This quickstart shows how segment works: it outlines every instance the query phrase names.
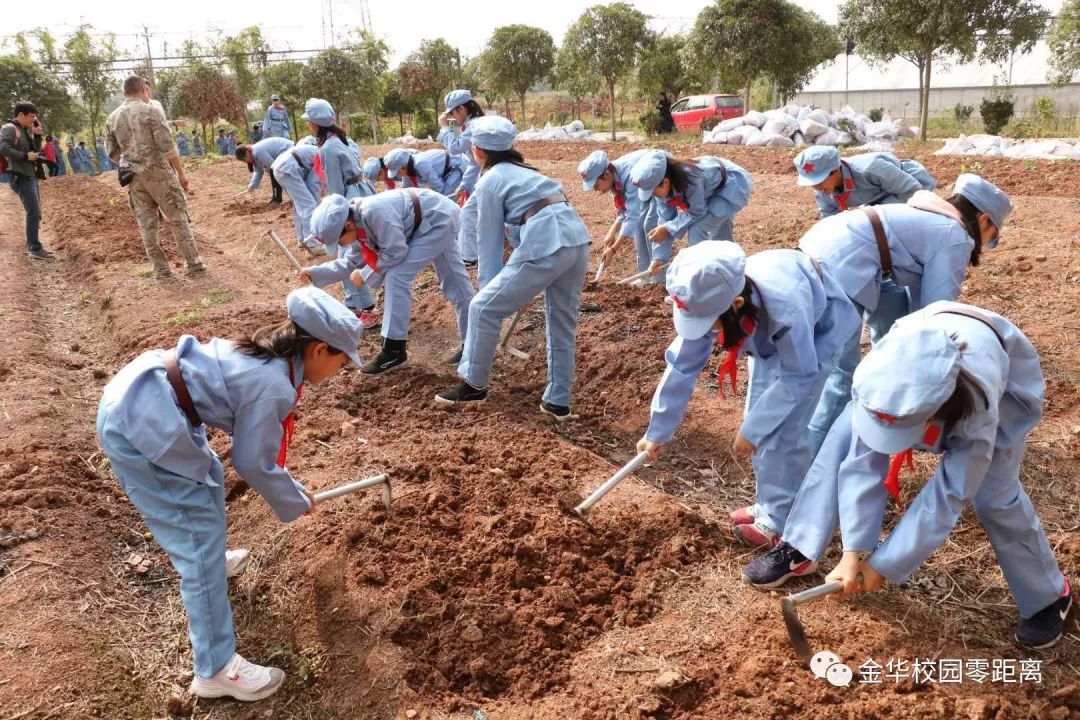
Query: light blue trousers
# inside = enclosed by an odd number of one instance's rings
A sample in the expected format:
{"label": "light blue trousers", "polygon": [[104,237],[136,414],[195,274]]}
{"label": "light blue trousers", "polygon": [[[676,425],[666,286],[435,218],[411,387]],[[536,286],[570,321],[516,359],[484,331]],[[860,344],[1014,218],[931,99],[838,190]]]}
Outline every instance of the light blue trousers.
{"label": "light blue trousers", "polygon": [[118,430],[109,425],[107,411],[101,410],[98,416],[97,428],[101,445],[123,490],[140,513],[155,539],[166,552],[180,577],[180,591],[188,617],[188,631],[193,650],[195,675],[204,678],[212,677],[230,660],[237,649],[231,608],[228,597],[225,560],[226,544],[226,524],[223,469],[216,457],[209,477],[216,482],[215,486],[183,477],[155,465],[135,449]]}
{"label": "light blue trousers", "polygon": [[[826,381],[809,426],[812,452],[816,454],[821,447],[830,429],[851,398],[851,390],[854,372],[862,358],[861,347],[861,325],[839,354],[834,367]],[[863,313],[872,344],[876,344],[890,329],[894,322],[912,311],[907,289],[890,280],[884,280],[881,284],[878,305],[872,313]]]}
{"label": "light blue trousers", "polygon": [[452,226],[448,225],[443,229],[435,228],[409,246],[408,253],[402,262],[386,270],[383,281],[384,293],[384,317],[382,327],[382,336],[387,339],[406,340],[410,325],[413,296],[413,283],[417,275],[429,265],[433,265],[443,293],[454,305],[460,339],[464,344],[470,320],[470,303],[476,293],[457,248],[457,237]]}
{"label": "light blue trousers", "polygon": [[477,233],[478,211],[476,205],[476,194],[474,189],[465,204],[461,209],[458,242],[461,256],[464,262],[476,262],[478,258],[477,241]]}
{"label": "light blue trousers", "polygon": [[291,173],[283,172],[276,172],[275,176],[278,182],[284,189],[289,196],[293,207],[293,215],[296,238],[298,242],[303,240],[309,232],[310,219],[318,203],[318,199],[321,193],[321,182],[314,172],[310,173],[305,179]]}
{"label": "light blue trousers", "polygon": [[[1016,446],[996,448],[983,482],[973,498],[973,507],[986,532],[1022,618],[1029,618],[1057,599],[1064,587],[1065,581],[1036,512],[1019,479],[1020,466],[1026,445],[1024,433]],[[843,489],[839,482],[839,469],[851,446],[853,434],[851,420],[854,405],[849,401],[828,434],[803,483],[789,514],[782,538],[808,558],[818,560],[823,557],[839,526],[839,494]],[[891,497],[881,484],[874,499],[881,504],[870,515],[879,519]],[[922,495],[928,491],[925,487],[906,512],[924,512]]]}
{"label": "light blue trousers", "polygon": [[[753,513],[757,521],[777,533],[783,533],[789,512],[813,458],[810,438],[806,429],[826,380],[832,369],[831,365],[823,365],[814,384],[799,404],[767,441],[762,443],[751,458],[756,482],[756,502]],[[777,381],[779,366],[778,356],[765,359],[751,358],[745,414],[749,414],[764,392]]]}
{"label": "light blue trousers", "polygon": [[588,244],[572,247],[563,247],[551,255],[531,261],[506,266],[476,294],[469,306],[468,330],[463,357],[458,369],[462,378],[475,387],[487,387],[503,321],[543,291],[545,304],[548,381],[543,400],[555,405],[570,406],[575,370],[576,332],[580,299],[588,266]]}

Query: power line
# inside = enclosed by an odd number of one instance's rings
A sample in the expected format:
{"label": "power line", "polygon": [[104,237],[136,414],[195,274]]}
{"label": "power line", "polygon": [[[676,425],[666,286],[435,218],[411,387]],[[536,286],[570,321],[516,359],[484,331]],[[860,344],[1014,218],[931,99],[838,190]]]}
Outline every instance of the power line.
{"label": "power line", "polygon": [[[322,49],[307,49],[303,50],[267,50],[263,51],[216,53],[210,54],[162,56],[158,57],[138,57],[118,58],[106,61],[110,64],[124,62],[134,62],[180,60],[211,59],[219,59],[240,55],[248,57],[260,57],[264,55],[284,55],[304,53],[320,53]],[[38,63],[44,67],[48,67],[60,65],[71,65],[71,61],[61,60]]]}

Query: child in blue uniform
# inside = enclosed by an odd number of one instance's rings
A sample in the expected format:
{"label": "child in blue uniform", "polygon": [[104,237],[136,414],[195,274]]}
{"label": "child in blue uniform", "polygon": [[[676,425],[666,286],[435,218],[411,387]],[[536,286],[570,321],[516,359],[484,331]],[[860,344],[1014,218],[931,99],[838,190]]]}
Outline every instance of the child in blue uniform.
{"label": "child in blue uniform", "polygon": [[[474,191],[482,169],[476,162],[472,150],[472,139],[471,124],[474,119],[485,117],[483,110],[473,98],[470,91],[465,89],[454,89],[444,97],[445,112],[438,118],[441,128],[437,140],[447,152],[464,157],[470,163],[465,170],[455,198],[462,208],[461,228],[459,238],[459,247],[464,260],[468,265],[477,261],[477,213],[474,198]],[[457,125],[450,125],[451,119]]]}
{"label": "child in blue uniform", "polygon": [[936,181],[921,164],[913,160],[901,160],[890,152],[868,153],[842,158],[836,147],[814,145],[798,154],[793,161],[798,175],[797,185],[813,187],[821,218],[861,206],[904,203],[918,190],[933,190],[937,185]]}
{"label": "child in blue uniform", "polygon": [[747,204],[752,188],[751,176],[747,171],[726,159],[707,156],[690,159],[677,159],[660,150],[652,150],[636,162],[630,173],[631,184],[636,188],[641,202],[651,202],[660,223],[648,233],[648,240],[653,244],[651,265],[652,275],[658,275],[660,266],[670,260],[674,240],[686,236],[690,246],[704,240],[720,240],[733,241],[733,216]]}
{"label": "child in blue uniform", "polygon": [[285,191],[289,194],[293,207],[294,228],[298,247],[303,247],[312,212],[318,204],[322,191],[322,182],[313,169],[318,150],[316,146],[308,144],[297,144],[280,154],[271,165],[272,172]]}
{"label": "child in blue uniform", "polygon": [[[460,338],[464,343],[469,319],[469,304],[475,293],[457,249],[457,235],[460,210],[452,201],[428,189],[399,189],[352,201],[332,195],[324,199],[312,217],[311,230],[323,243],[333,242],[344,250],[337,259],[302,271],[301,279],[321,286],[350,277],[355,286],[369,291],[384,287],[383,344],[379,354],[361,369],[365,375],[382,375],[407,364],[407,343],[413,296],[412,286],[416,276],[428,266],[434,266],[444,294],[454,304]],[[451,362],[460,361],[460,350]]]}
{"label": "child in blue uniform", "polygon": [[753,546],[772,546],[778,540],[801,481],[813,461],[806,426],[835,355],[860,324],[859,314],[838,284],[808,256],[795,250],[769,250],[747,258],[734,242],[705,241],[680,252],[667,270],[666,288],[671,294],[677,336],[666,352],[667,367],[654,394],[648,430],[636,448],[654,459],[674,435],[685,414],[698,379],[718,343],[728,353],[720,368],[720,390],[729,381],[734,392],[737,357],[742,352],[751,358],[745,417],[734,442],[735,453],[751,456],[757,483],[756,504],[731,513],[736,537]]}
{"label": "child in blue uniform", "polygon": [[[877,342],[898,318],[938,300],[957,300],[969,267],[978,264],[983,246],[995,248],[1000,230],[1012,208],[1010,200],[999,188],[975,175],[965,173],[957,178],[952,195],[946,200],[928,191],[917,191],[904,205],[892,204],[846,212],[820,220],[800,239],[799,248],[823,264],[864,314],[872,342]],[[815,451],[850,398],[851,376],[860,359],[860,331],[852,335],[824,389],[809,427]],[[879,220],[881,241],[871,215]]]}
{"label": "child in blue uniform", "polygon": [[[840,526],[844,555],[826,580],[844,583],[844,595],[876,591],[886,581],[904,583],[948,537],[969,503],[987,533],[1020,613],[1016,641],[1028,648],[1046,648],[1060,640],[1072,601],[1070,584],[1061,572],[1032,503],[1019,481],[1027,436],[1040,420],[1044,398],[1044,381],[1036,349],[1015,325],[991,311],[951,302],[936,302],[900,320],[856,369],[851,401],[830,433],[792,509],[782,544],[746,567],[745,578],[758,586],[775,587],[788,579],[794,566],[812,570]],[[902,466],[910,466],[913,448],[942,455],[935,472],[905,511],[900,502]],[[886,505],[891,494],[903,514],[884,542],[879,542]]]}
{"label": "child in blue uniform", "polygon": [[404,187],[426,187],[451,198],[456,194],[465,172],[471,164],[461,156],[452,155],[444,150],[434,149],[418,153],[395,147],[383,159],[389,175],[401,178]]}
{"label": "child in blue uniform", "polygon": [[[652,151],[646,149],[640,149],[624,155],[611,162],[604,151],[598,150],[586,157],[578,166],[578,172],[582,178],[584,190],[612,195],[615,211],[615,221],[609,233],[602,257],[604,263],[609,265],[617,248],[626,242],[634,242],[637,252],[637,271],[643,272],[650,267],[652,258],[652,246],[646,236],[659,222],[651,201],[642,201],[630,180],[630,171],[640,159]],[[651,282],[661,283],[664,278],[660,275],[654,275]],[[636,286],[644,286],[645,282],[633,281]]]}
{"label": "child in blue uniform", "polygon": [[[477,208],[478,292],[470,304],[467,335],[462,360],[458,370],[463,383],[436,396],[436,403],[451,404],[485,401],[487,386],[503,320],[530,302],[538,294],[544,292],[547,333],[548,384],[541,402],[541,411],[561,421],[569,419],[575,363],[576,331],[580,298],[588,265],[589,232],[563,193],[561,185],[526,164],[521,154],[512,148],[517,129],[505,118],[490,116],[470,120],[473,156],[485,170],[473,196]],[[511,226],[510,243],[514,249],[507,262],[503,264],[504,228]]]}
{"label": "child in blue uniform", "polygon": [[273,162],[283,153],[290,150],[294,145],[288,139],[271,137],[257,142],[252,145],[239,145],[235,153],[236,158],[247,164],[253,175],[246,189],[250,193],[254,192],[260,186],[263,175],[268,172],[272,187],[271,203],[282,203],[282,187],[276,178],[272,169]]}
{"label": "child in blue uniform", "polygon": [[226,696],[247,701],[262,699],[279,689],[285,676],[279,669],[254,665],[238,655],[226,580],[226,527],[223,466],[207,441],[206,425],[232,434],[232,463],[240,476],[268,502],[280,520],[286,523],[313,509],[314,497],[285,467],[288,442],[292,436],[294,411],[303,383],[318,384],[338,373],[348,360],[360,364],[356,349],[363,331],[354,315],[329,295],[313,287],[291,291],[286,302],[288,317],[279,324],[263,327],[235,342],[218,338],[202,344],[192,336],[181,336],[175,349],[147,351],[123,368],[105,387],[97,418],[97,434],[117,479],[178,572],[194,655],[193,693],[205,698]]}

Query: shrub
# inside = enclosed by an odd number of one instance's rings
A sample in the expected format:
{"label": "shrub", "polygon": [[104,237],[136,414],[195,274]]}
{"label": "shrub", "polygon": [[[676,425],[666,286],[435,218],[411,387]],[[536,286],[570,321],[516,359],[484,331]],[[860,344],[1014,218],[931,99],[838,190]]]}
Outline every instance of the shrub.
{"label": "shrub", "polygon": [[1034,99],[1033,106],[1034,115],[1040,123],[1047,126],[1053,125],[1056,119],[1056,104],[1052,98],[1045,96],[1041,96]]}
{"label": "shrub", "polygon": [[722,118],[718,116],[709,116],[711,117],[706,117],[701,120],[699,128],[701,132],[705,132],[713,130],[722,120]]}
{"label": "shrub", "polygon": [[997,135],[1013,116],[1014,110],[1014,102],[1011,97],[1001,96],[994,96],[983,99],[980,106],[980,112],[986,132],[992,135]]}
{"label": "shrub", "polygon": [[974,107],[969,105],[964,105],[957,103],[953,109],[954,116],[958,123],[963,124],[967,123],[974,111]]}
{"label": "shrub", "polygon": [[652,136],[659,133],[660,125],[660,114],[655,110],[648,110],[639,116],[639,122],[642,128],[647,135]]}
{"label": "shrub", "polygon": [[423,139],[429,136],[433,138],[437,136],[439,132],[439,125],[435,118],[433,111],[425,109],[420,109],[414,113],[412,121],[412,130],[411,134],[418,139]]}
{"label": "shrub", "polygon": [[884,115],[884,108],[871,108],[867,114],[868,118],[873,122],[880,122]]}

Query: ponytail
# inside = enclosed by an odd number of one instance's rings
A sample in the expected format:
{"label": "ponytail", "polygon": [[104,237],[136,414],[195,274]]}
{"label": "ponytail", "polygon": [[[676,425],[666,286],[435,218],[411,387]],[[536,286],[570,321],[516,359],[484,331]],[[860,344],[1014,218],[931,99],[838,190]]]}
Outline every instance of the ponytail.
{"label": "ponytail", "polygon": [[970,258],[970,265],[975,266],[979,265],[982,247],[982,238],[978,218],[981,211],[963,195],[955,194],[946,198],[946,202],[954,206],[961,215],[965,229],[975,242]]}
{"label": "ponytail", "polygon": [[317,133],[317,144],[320,148],[331,133],[332,133],[338,137],[342,143],[347,145],[347,136],[344,130],[334,124],[328,127],[319,126]]}
{"label": "ponytail", "polygon": [[[250,336],[235,339],[234,342],[238,351],[246,355],[260,359],[289,358],[302,353],[310,345],[321,341],[308,333],[289,318],[279,323],[262,326],[253,331]],[[328,346],[328,350],[333,354],[341,354],[340,350]]]}
{"label": "ponytail", "polygon": [[691,167],[696,168],[698,163],[691,159],[678,159],[668,158],[667,161],[665,177],[670,180],[674,192],[684,193],[689,184],[689,172]]}
{"label": "ponytail", "polygon": [[484,172],[498,164],[505,162],[527,169],[539,172],[536,168],[524,162],[524,157],[520,152],[513,148],[506,150],[483,150],[484,154]]}
{"label": "ponytail", "polygon": [[745,300],[742,306],[737,312],[733,307],[729,307],[726,311],[719,316],[722,329],[722,347],[726,350],[731,350],[739,345],[748,333],[743,326],[745,319],[749,318],[754,325],[758,322],[760,310],[752,301],[752,286],[751,281],[747,279],[743,289],[739,296]]}
{"label": "ponytail", "polygon": [[[989,401],[985,393],[978,385],[969,373],[961,369],[957,377],[956,385],[951,395],[938,409],[933,415],[933,419],[941,421],[946,433],[957,424],[979,411],[976,402],[981,400],[982,410],[989,410]],[[955,334],[950,336],[953,341],[957,343],[961,353],[965,351],[967,347],[966,343],[960,342]]]}

